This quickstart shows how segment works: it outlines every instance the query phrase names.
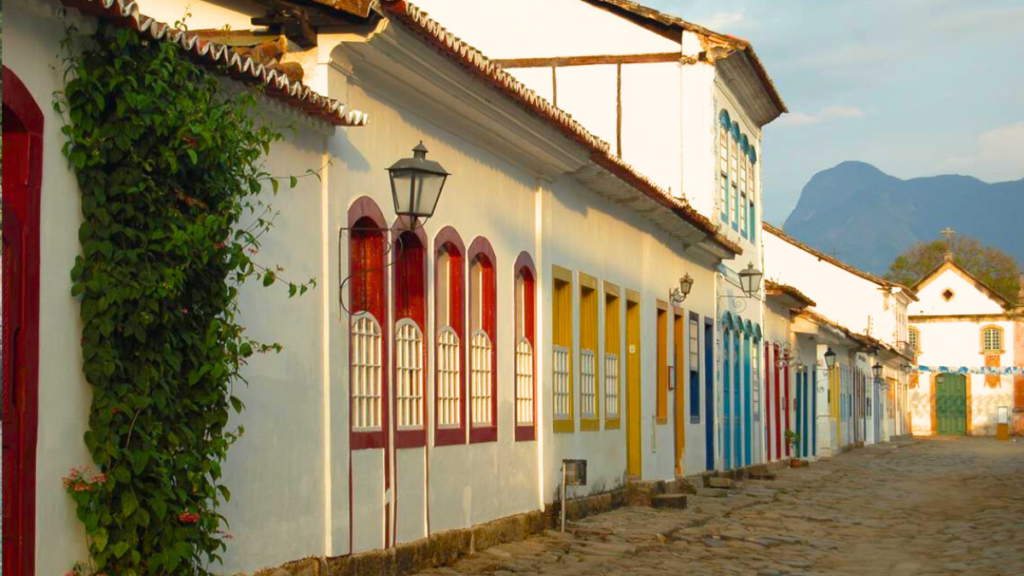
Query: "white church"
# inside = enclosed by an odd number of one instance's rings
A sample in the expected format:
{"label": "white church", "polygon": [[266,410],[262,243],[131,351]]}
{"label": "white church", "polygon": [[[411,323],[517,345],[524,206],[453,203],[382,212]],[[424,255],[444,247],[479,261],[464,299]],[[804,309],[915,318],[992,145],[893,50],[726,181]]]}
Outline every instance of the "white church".
{"label": "white church", "polygon": [[[913,286],[920,300],[909,306],[909,337],[919,370],[911,376],[910,389],[912,430],[915,435],[1006,435],[1014,421],[1014,406],[1024,407],[1024,307],[1016,306],[955,262],[951,251],[947,251],[945,261]],[[1024,279],[1022,279],[1019,302],[1024,302]],[[1024,420],[1019,413],[1017,420]]]}

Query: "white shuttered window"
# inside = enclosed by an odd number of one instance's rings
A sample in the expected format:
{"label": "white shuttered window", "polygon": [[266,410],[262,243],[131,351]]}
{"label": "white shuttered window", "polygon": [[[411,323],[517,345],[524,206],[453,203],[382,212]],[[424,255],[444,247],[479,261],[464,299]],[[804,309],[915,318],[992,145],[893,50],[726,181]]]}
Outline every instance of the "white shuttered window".
{"label": "white shuttered window", "polygon": [[569,349],[561,346],[553,346],[553,390],[554,408],[553,413],[554,419],[566,419],[570,418],[569,354]]}
{"label": "white shuttered window", "polygon": [[458,336],[450,326],[445,326],[438,334],[437,415],[437,422],[439,427],[457,427],[461,424],[460,401],[460,344]]}
{"label": "white shuttered window", "polygon": [[492,372],[492,346],[491,341],[487,333],[478,329],[472,336],[471,345],[471,379],[472,425],[477,426],[491,426],[491,406],[492,400],[491,396]]}
{"label": "white shuttered window", "polygon": [[596,418],[596,360],[594,352],[590,350],[581,350],[580,355],[580,385],[581,407],[581,418]]}
{"label": "white shuttered window", "polygon": [[606,405],[606,418],[613,419],[619,417],[619,363],[618,356],[614,354],[606,353],[604,357],[604,373]]}
{"label": "white shuttered window", "polygon": [[395,353],[396,377],[396,414],[399,428],[418,428],[423,426],[423,343],[422,332],[413,320],[406,318],[396,323],[396,348]]}
{"label": "white shuttered window", "polygon": [[533,352],[531,344],[527,338],[521,337],[517,343],[516,354],[516,413],[517,425],[532,425],[534,412],[533,401]]}
{"label": "white shuttered window", "polygon": [[381,331],[379,323],[371,314],[365,312],[353,316],[351,323],[351,397],[352,427],[358,431],[366,431],[379,430],[381,426],[381,412],[382,408],[381,393],[382,364]]}

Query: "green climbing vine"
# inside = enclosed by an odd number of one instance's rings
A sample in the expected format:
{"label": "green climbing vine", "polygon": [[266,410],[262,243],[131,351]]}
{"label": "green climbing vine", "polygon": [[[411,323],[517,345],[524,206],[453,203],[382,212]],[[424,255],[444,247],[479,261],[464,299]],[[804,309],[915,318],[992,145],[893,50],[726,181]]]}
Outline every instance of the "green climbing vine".
{"label": "green climbing vine", "polygon": [[[261,163],[281,134],[261,120],[253,90],[225,90],[219,80],[193,64],[175,44],[145,38],[133,30],[102,23],[85,48],[74,50],[70,28],[64,43],[65,88],[55,95],[55,108],[66,120],[64,153],[78,175],[83,220],[78,232],[82,250],[71,272],[74,296],[81,300],[83,370],[93,392],[85,441],[96,470],[75,469],[63,480],[87,535],[89,562],[75,567],[74,572],[117,576],[206,575],[223,552],[230,534],[217,506],[231,497],[222,480],[222,466],[230,447],[245,431],[228,425],[230,413],[244,408],[232,385],[244,381],[242,369],[251,355],[280,350],[280,344],[254,342],[239,323],[239,288],[251,278],[265,286],[286,285],[289,295],[304,294],[316,282],[288,283],[279,278],[282,268],[261,266],[254,258],[277,213],[259,197],[266,186],[277,192],[280,180],[264,171]],[[295,187],[297,177],[280,178]]]}

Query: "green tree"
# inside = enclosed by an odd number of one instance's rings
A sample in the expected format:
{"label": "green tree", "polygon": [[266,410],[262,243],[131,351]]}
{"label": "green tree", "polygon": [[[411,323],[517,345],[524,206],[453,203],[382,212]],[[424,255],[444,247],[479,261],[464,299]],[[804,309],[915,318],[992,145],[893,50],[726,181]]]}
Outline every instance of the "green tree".
{"label": "green tree", "polygon": [[[953,261],[979,279],[998,293],[1012,302],[1017,300],[1021,270],[1015,258],[995,247],[984,245],[974,237],[960,236],[953,243]],[[923,278],[943,262],[947,249],[947,242],[941,239],[916,244],[898,255],[889,267],[886,278],[892,281],[911,286]]]}

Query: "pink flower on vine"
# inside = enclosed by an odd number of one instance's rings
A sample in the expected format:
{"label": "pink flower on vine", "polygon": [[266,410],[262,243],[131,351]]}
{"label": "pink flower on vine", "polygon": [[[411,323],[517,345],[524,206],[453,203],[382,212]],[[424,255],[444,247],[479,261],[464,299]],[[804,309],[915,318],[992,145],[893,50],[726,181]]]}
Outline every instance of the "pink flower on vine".
{"label": "pink flower on vine", "polygon": [[181,309],[181,313],[185,315],[188,315],[189,311],[187,307],[182,307]]}
{"label": "pink flower on vine", "polygon": [[216,242],[215,247],[218,249],[223,249],[225,246],[226,248],[226,242],[222,241],[217,243]]}
{"label": "pink flower on vine", "polygon": [[179,521],[186,523],[197,523],[201,515],[197,512],[193,513],[188,511],[182,511],[178,517]]}
{"label": "pink flower on vine", "polygon": [[92,486],[83,482],[79,482],[74,485],[73,490],[76,492],[90,491],[92,488]]}
{"label": "pink flower on vine", "polygon": [[107,476],[105,473],[101,473],[94,476],[90,479],[90,482],[96,484],[105,484],[107,481]]}
{"label": "pink flower on vine", "polygon": [[216,531],[217,533],[222,535],[222,537],[226,540],[232,540],[234,535],[230,532],[217,529]]}
{"label": "pink flower on vine", "polygon": [[255,248],[249,248],[246,250],[250,253],[248,254],[254,255],[258,254],[259,250]]}

